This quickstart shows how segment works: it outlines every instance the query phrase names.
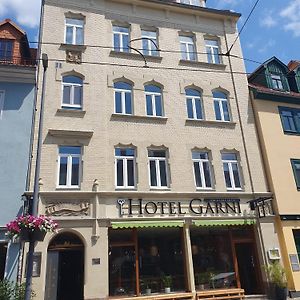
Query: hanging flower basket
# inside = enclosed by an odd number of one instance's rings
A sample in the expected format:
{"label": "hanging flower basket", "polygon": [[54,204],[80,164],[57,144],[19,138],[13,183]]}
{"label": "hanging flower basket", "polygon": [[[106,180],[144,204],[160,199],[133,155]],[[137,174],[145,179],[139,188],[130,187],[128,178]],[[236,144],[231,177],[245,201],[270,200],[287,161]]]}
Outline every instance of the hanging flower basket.
{"label": "hanging flower basket", "polygon": [[26,242],[35,241],[43,241],[47,232],[56,232],[57,230],[58,224],[48,217],[42,216],[37,217],[30,215],[21,216],[6,225],[7,231],[7,235],[11,238],[15,238],[19,237],[22,241]]}

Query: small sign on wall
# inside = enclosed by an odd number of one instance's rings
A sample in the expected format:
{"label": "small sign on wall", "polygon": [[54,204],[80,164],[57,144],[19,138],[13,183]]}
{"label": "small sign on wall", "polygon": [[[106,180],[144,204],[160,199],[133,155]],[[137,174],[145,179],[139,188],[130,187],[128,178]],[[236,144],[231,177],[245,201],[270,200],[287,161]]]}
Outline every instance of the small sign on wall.
{"label": "small sign on wall", "polygon": [[92,265],[100,265],[100,258],[92,258]]}
{"label": "small sign on wall", "polygon": [[300,268],[298,256],[297,254],[289,254],[290,261],[293,273],[294,272],[300,271]]}
{"label": "small sign on wall", "polygon": [[279,260],[281,258],[279,248],[272,248],[274,249],[269,249],[268,251],[268,255],[270,260]]}
{"label": "small sign on wall", "polygon": [[[42,253],[40,252],[34,252],[33,255],[33,263],[32,276],[35,277],[40,277],[41,269],[41,261]],[[26,276],[27,272],[28,256],[28,254],[27,254],[25,270],[25,272],[24,276]]]}

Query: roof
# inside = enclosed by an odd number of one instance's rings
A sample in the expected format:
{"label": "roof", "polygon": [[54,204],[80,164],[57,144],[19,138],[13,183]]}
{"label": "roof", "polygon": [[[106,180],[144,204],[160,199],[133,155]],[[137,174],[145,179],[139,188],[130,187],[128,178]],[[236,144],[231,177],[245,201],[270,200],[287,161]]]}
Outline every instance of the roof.
{"label": "roof", "polygon": [[216,14],[220,15],[231,16],[237,18],[238,18],[242,15],[239,13],[228,10],[221,10],[210,8],[197,6],[191,5],[175,2],[175,0],[141,0],[145,2],[149,2],[158,3],[164,5],[170,5],[180,7],[186,9],[203,12]]}
{"label": "roof", "polygon": [[6,24],[10,24],[12,26],[21,33],[21,34],[26,35],[26,32],[23,30],[15,23],[10,19],[6,19],[0,22],[0,27]]}

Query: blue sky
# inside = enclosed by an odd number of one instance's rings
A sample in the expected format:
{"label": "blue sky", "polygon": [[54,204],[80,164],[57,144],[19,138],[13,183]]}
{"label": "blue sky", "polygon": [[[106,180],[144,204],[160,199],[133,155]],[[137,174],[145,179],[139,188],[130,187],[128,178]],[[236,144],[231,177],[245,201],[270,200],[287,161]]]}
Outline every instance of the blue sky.
{"label": "blue sky", "polygon": [[[293,59],[300,60],[300,0],[260,0],[258,5],[242,34],[241,39],[244,57],[262,62],[273,56],[277,57],[285,63]],[[28,35],[30,41],[36,41],[38,35],[37,31],[39,22],[40,0],[0,0],[0,19],[10,18],[24,28]],[[256,0],[207,0],[207,6],[213,8],[233,10],[242,14],[239,24],[242,25]],[[253,63],[246,62],[247,71],[251,72],[259,65]]]}

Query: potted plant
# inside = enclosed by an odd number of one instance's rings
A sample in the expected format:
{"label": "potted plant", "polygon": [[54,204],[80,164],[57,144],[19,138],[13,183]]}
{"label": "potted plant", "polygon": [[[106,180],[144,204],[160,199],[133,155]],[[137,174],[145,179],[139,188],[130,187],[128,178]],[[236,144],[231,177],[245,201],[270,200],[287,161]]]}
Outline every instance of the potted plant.
{"label": "potted plant", "polygon": [[26,242],[31,241],[43,241],[45,236],[47,232],[56,232],[58,224],[48,217],[42,215],[38,216],[27,215],[25,216],[20,216],[6,225],[7,230],[7,234],[9,238],[15,238],[20,237],[21,240]]}
{"label": "potted plant", "polygon": [[147,296],[151,295],[151,279],[149,278],[143,278],[143,279],[142,281],[145,286],[145,291],[146,295],[149,295]]}
{"label": "potted plant", "polygon": [[285,270],[282,266],[279,261],[275,261],[266,267],[266,270],[269,276],[270,282],[272,283],[273,287],[273,295],[272,299],[277,300],[286,300],[287,298],[287,282]]}
{"label": "potted plant", "polygon": [[162,279],[163,284],[165,289],[165,293],[169,293],[171,292],[172,280],[172,276],[170,275],[165,275]]}

